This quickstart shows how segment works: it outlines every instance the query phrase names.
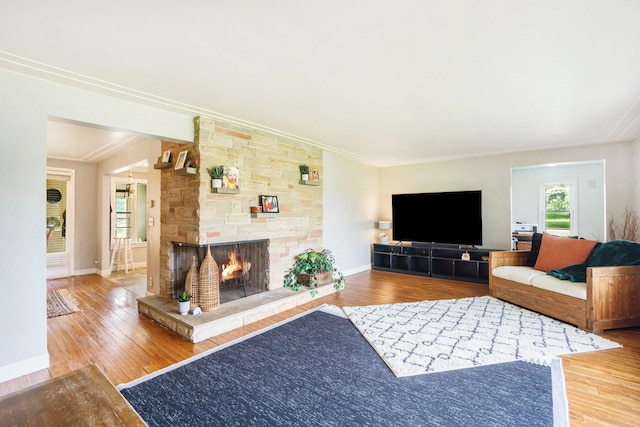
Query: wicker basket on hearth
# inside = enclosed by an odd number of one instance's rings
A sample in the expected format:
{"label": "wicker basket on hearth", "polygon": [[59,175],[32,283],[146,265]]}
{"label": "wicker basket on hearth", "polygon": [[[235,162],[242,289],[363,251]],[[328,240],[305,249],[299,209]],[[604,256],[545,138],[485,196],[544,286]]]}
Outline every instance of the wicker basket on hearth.
{"label": "wicker basket on hearth", "polygon": [[219,288],[219,272],[217,264],[210,252],[210,246],[207,245],[207,253],[200,267],[199,276],[199,298],[200,308],[205,312],[212,311],[220,305]]}
{"label": "wicker basket on hearth", "polygon": [[186,276],[185,283],[185,290],[190,296],[190,311],[199,306],[199,272],[197,266],[196,260],[196,256],[193,256],[192,260],[192,264]]}

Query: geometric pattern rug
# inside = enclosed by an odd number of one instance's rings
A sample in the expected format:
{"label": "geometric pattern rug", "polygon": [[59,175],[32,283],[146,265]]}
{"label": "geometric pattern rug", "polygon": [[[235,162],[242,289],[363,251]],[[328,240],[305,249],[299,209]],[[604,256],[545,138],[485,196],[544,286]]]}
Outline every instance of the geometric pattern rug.
{"label": "geometric pattern rug", "polygon": [[423,425],[436,426],[568,426],[568,410],[561,365],[557,359],[549,366],[517,361],[437,373],[398,378],[338,307],[323,306],[208,351],[117,388],[149,426],[290,426],[303,427],[334,426],[338,427],[382,426],[391,427]]}
{"label": "geometric pattern rug", "polygon": [[520,360],[548,366],[557,355],[622,347],[616,343],[559,321],[491,297],[486,296],[468,298],[354,307],[343,307],[344,312],[377,352],[396,376],[408,376]]}
{"label": "geometric pattern rug", "polygon": [[69,314],[79,311],[79,309],[76,302],[67,289],[59,289],[55,290],[47,291],[47,318],[51,318]]}

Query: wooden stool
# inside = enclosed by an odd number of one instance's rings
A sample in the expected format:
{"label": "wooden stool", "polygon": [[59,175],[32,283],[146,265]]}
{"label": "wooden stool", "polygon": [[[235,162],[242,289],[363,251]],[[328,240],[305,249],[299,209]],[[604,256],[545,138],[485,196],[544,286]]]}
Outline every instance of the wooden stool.
{"label": "wooden stool", "polygon": [[[133,258],[131,246],[131,238],[114,238],[113,249],[111,260],[110,269],[112,273],[114,270],[114,264],[117,272],[124,262],[125,273],[128,274],[129,264],[131,262],[131,269],[134,270]],[[124,251],[124,261],[121,260]],[[116,254],[117,252],[118,258],[116,262]]]}

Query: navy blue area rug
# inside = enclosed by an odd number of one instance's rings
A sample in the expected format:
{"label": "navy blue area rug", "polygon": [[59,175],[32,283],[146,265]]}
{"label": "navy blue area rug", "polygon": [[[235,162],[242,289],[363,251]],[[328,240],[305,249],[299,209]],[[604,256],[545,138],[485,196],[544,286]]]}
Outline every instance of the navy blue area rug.
{"label": "navy blue area rug", "polygon": [[561,365],[557,359],[550,367],[520,361],[400,378],[396,377],[366,340],[348,319],[319,310],[314,310],[296,318],[145,377],[117,388],[150,426],[446,426],[568,426],[568,413]]}

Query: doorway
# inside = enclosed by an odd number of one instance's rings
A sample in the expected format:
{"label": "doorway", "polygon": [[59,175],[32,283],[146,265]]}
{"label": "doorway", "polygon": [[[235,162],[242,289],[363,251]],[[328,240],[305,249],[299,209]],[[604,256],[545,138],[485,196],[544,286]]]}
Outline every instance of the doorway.
{"label": "doorway", "polygon": [[46,223],[47,274],[48,279],[72,276],[74,269],[74,238],[75,171],[70,169],[52,168],[47,168]]}

